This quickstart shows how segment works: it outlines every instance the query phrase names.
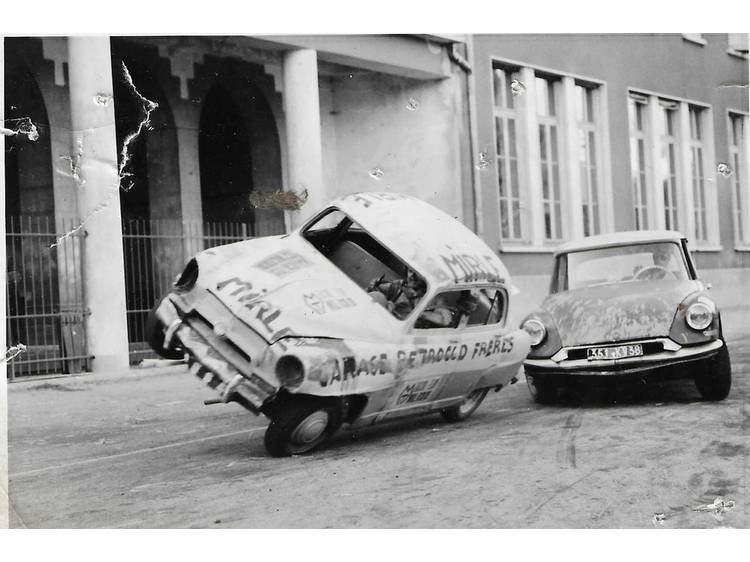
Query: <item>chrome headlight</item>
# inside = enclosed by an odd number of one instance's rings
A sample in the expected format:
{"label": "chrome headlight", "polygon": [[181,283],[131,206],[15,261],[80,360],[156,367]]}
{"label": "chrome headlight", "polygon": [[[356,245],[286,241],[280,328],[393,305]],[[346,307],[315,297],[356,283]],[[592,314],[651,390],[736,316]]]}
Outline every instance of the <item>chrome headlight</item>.
{"label": "chrome headlight", "polygon": [[713,308],[709,306],[709,304],[704,301],[699,301],[690,305],[687,310],[685,316],[685,320],[689,327],[697,331],[705,330],[713,322]]}
{"label": "chrome headlight", "polygon": [[521,328],[529,334],[530,338],[530,345],[533,347],[537,346],[543,342],[546,336],[546,328],[542,322],[534,318],[527,319],[522,325]]}
{"label": "chrome headlight", "polygon": [[304,366],[298,357],[291,355],[285,355],[279,359],[276,365],[275,370],[276,375],[281,385],[287,388],[295,388],[301,385],[304,379]]}

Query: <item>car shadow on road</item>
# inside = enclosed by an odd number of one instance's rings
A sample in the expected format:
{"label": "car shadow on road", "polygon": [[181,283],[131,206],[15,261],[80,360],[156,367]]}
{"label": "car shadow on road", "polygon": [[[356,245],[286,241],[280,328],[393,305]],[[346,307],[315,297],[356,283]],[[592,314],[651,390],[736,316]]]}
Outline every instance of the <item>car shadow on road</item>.
{"label": "car shadow on road", "polygon": [[554,404],[560,406],[605,406],[638,405],[684,404],[703,401],[692,380],[665,381],[644,383],[618,384],[577,387],[560,389]]}

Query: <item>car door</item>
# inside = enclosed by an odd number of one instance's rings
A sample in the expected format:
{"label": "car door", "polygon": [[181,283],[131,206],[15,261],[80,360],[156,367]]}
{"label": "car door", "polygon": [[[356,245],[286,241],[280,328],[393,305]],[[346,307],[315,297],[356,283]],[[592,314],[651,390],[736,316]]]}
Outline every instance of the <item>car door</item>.
{"label": "car door", "polygon": [[[476,388],[483,388],[506,384],[514,376],[519,364],[513,356],[514,337],[505,326],[505,320],[507,309],[507,293],[501,285],[484,285],[471,288],[470,293],[475,302],[475,307],[471,310],[464,308],[452,332],[448,336],[448,344],[452,346],[450,356],[456,355],[458,361],[452,362],[453,369],[443,381],[439,391],[434,398],[438,401],[449,400],[464,396]],[[462,289],[462,294],[466,294],[466,289]]]}
{"label": "car door", "polygon": [[[499,287],[464,287],[450,288],[439,292],[418,313],[407,339],[411,343],[398,352],[399,378],[379,419],[390,418],[438,408],[452,403],[475,388],[480,381],[487,380],[486,387],[508,382],[492,370],[498,359],[512,344],[505,338],[501,323],[504,319],[506,295]],[[477,306],[470,312],[464,303],[472,296],[477,299]]]}

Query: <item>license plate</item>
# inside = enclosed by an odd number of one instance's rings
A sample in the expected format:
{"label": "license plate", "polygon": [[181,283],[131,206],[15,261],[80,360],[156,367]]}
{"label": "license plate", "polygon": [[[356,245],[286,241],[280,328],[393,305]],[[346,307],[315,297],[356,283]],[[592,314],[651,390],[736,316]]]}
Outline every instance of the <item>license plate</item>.
{"label": "license plate", "polygon": [[587,358],[589,361],[596,360],[609,360],[625,358],[643,356],[643,349],[641,344],[632,344],[630,345],[626,345],[611,347],[587,348]]}

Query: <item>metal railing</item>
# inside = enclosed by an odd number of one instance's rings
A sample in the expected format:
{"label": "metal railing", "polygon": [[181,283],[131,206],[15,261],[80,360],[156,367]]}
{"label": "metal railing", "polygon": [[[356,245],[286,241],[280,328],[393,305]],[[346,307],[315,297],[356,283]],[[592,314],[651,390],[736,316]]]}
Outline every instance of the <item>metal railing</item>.
{"label": "metal railing", "polygon": [[155,304],[167,293],[176,277],[180,274],[191,257],[203,249],[244,240],[257,236],[284,234],[285,230],[282,220],[257,221],[252,223],[218,222],[190,223],[173,220],[139,220],[127,220],[123,225],[123,237],[128,333],[131,364],[147,357],[156,357],[147,343],[145,326],[148,313]]}
{"label": "metal railing", "polygon": [[8,362],[8,376],[11,380],[20,375],[34,375],[50,373],[73,373],[87,370],[91,356],[87,353],[84,321],[86,314],[84,303],[82,276],[83,231],[74,229],[79,225],[74,219],[45,216],[6,217],[7,273],[6,296],[7,331],[6,342],[8,349],[21,343],[27,349]]}
{"label": "metal railing", "polygon": [[[7,270],[6,301],[7,327],[6,348],[22,344],[27,348],[8,363],[8,375],[11,380],[17,376],[88,371],[91,358],[86,346],[85,319],[88,314],[85,306],[83,276],[83,256],[85,231],[75,219],[46,216],[26,217],[6,218]],[[186,223],[175,220],[130,220],[123,222],[123,240],[127,322],[131,364],[147,357],[156,357],[147,342],[145,326],[148,313],[160,298],[164,296],[189,259],[203,249],[261,236],[285,233],[283,221],[277,219],[243,223],[218,222]]]}

